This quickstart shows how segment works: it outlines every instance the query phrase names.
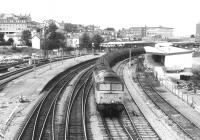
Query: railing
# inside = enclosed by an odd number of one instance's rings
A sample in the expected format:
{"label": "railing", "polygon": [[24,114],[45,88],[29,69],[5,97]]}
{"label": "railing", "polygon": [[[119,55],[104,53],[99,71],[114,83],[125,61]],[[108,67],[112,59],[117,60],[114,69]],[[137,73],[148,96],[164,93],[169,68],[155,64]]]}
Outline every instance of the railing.
{"label": "railing", "polygon": [[189,105],[195,109],[200,112],[200,108],[194,100],[194,97],[195,93],[193,92],[194,93],[188,92],[184,92],[183,90],[179,89],[177,84],[174,83],[168,79],[159,79],[161,85],[162,85],[166,88],[172,93],[178,97]]}

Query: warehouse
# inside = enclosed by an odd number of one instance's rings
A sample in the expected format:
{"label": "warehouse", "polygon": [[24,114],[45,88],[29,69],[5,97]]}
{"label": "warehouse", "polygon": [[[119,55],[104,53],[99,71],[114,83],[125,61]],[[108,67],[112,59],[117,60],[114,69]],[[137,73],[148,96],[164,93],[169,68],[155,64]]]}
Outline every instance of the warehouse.
{"label": "warehouse", "polygon": [[148,54],[152,54],[152,58],[157,62],[163,64],[164,68],[165,66],[166,71],[176,71],[187,70],[192,68],[192,55],[193,51],[191,50],[184,49],[171,46],[161,46],[157,45],[156,47],[145,47],[146,53]]}

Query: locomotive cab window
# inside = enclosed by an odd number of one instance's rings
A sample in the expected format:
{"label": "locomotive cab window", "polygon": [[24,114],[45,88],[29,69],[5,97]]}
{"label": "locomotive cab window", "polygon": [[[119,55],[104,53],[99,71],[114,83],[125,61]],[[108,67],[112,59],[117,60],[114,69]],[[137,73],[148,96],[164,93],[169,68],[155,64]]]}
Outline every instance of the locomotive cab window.
{"label": "locomotive cab window", "polygon": [[123,89],[123,88],[122,84],[116,84],[118,83],[114,84],[111,84],[111,89],[114,90],[122,91]]}
{"label": "locomotive cab window", "polygon": [[99,84],[99,90],[110,90],[110,84]]}

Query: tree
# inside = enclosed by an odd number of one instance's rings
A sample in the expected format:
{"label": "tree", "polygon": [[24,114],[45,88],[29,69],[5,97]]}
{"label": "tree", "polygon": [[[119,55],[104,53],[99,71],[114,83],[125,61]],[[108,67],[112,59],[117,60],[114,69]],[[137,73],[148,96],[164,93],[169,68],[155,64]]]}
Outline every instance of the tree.
{"label": "tree", "polygon": [[68,32],[78,32],[78,29],[76,24],[66,23],[64,25],[64,30]]}
{"label": "tree", "polygon": [[104,40],[104,39],[101,35],[97,34],[95,34],[92,39],[93,44],[94,42],[95,49],[100,49],[100,45]]}
{"label": "tree", "polygon": [[190,37],[191,38],[195,38],[195,35],[192,34]]}
{"label": "tree", "polygon": [[21,39],[24,43],[24,45],[31,46],[31,32],[29,30],[25,30],[22,32]]}
{"label": "tree", "polygon": [[9,45],[13,45],[14,41],[13,38],[9,38],[7,41],[7,42]]}
{"label": "tree", "polygon": [[81,36],[80,41],[80,48],[83,49],[81,48],[86,48],[91,49],[92,47],[92,42],[90,36],[86,33],[85,33]]}
{"label": "tree", "polygon": [[55,33],[58,28],[55,23],[51,22],[48,26],[46,32],[44,33],[48,34]]}
{"label": "tree", "polygon": [[56,23],[50,23],[45,33],[45,44],[46,48],[44,48],[44,44],[42,49],[52,50],[54,49],[58,49],[59,51],[59,49],[64,47],[65,45],[64,40],[65,38],[63,33],[55,31],[59,28],[54,24]]}

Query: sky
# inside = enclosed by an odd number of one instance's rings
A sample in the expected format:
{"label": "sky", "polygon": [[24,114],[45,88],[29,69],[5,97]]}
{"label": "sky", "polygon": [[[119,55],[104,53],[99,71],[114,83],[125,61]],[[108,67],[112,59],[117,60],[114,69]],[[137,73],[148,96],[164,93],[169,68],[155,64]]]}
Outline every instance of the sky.
{"label": "sky", "polygon": [[43,20],[53,19],[59,22],[63,21],[68,23],[81,24],[86,25],[93,24],[99,26],[103,29],[107,27],[113,27],[116,29],[127,28],[135,26],[161,26],[170,27],[174,28],[174,36],[185,36],[195,34],[196,30],[196,24],[200,22],[200,0],[2,0],[1,3],[0,13],[28,14],[31,14],[32,20],[40,22],[45,21]]}

